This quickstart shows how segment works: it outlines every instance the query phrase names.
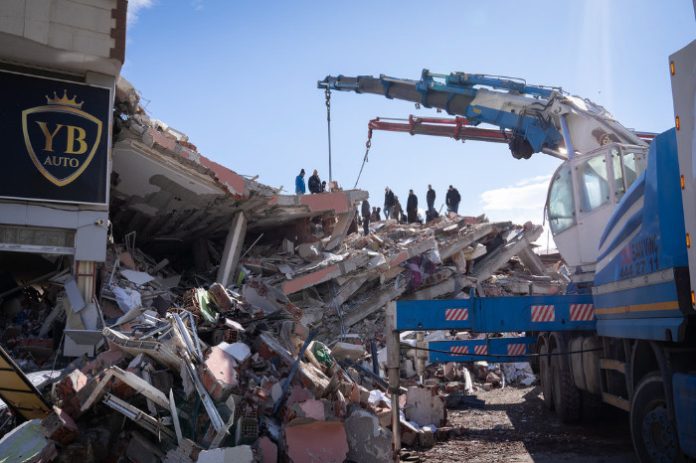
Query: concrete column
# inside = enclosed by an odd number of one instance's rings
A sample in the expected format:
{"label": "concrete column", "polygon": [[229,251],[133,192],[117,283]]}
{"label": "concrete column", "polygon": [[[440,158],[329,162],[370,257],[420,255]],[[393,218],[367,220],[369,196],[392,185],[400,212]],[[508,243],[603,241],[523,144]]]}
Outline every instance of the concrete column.
{"label": "concrete column", "polygon": [[217,281],[226,287],[231,283],[231,279],[234,278],[235,272],[238,265],[246,234],[247,224],[247,218],[243,212],[238,212],[233,219],[228,232],[217,276]]}
{"label": "concrete column", "polygon": [[389,391],[391,395],[392,421],[392,454],[394,463],[400,461],[400,450],[401,446],[400,425],[399,400],[400,384],[400,338],[399,333],[396,329],[396,302],[391,302],[387,305],[385,321],[386,321],[385,332],[387,352],[387,367],[389,386]]}
{"label": "concrete column", "polygon": [[355,216],[355,211],[349,211],[351,212],[344,213],[338,216],[338,221],[335,226],[329,240],[324,249],[330,251],[337,247],[342,241],[345,237]]}
{"label": "concrete column", "polygon": [[76,282],[84,300],[87,304],[91,303],[96,292],[96,267],[97,263],[93,261],[75,261],[75,270]]}

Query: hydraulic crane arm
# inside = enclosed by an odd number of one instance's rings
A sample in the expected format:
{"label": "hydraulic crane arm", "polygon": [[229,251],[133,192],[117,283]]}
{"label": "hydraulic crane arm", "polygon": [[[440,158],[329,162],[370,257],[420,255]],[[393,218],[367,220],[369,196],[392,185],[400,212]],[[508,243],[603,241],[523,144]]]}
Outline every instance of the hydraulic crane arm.
{"label": "hydraulic crane arm", "polygon": [[587,100],[567,95],[559,88],[527,85],[524,80],[465,73],[436,74],[424,69],[420,80],[398,79],[382,75],[378,77],[366,76],[351,77],[339,76],[329,76],[318,82],[318,87],[329,90],[354,91],[358,93],[372,93],[445,110],[450,114],[466,117],[471,125],[485,123],[493,125],[510,132],[509,146],[514,158],[529,158],[533,153],[543,152],[565,159],[576,152],[586,152],[611,142],[618,142],[637,145],[646,145],[639,137],[616,121],[604,108]]}
{"label": "hydraulic crane arm", "polygon": [[[511,131],[505,130],[478,127],[472,124],[464,117],[445,118],[439,117],[421,117],[409,115],[408,119],[398,118],[385,118],[377,117],[368,122],[368,139],[372,138],[373,131],[385,131],[407,133],[414,135],[424,135],[446,137],[463,141],[471,140],[498,143],[508,143],[512,135]],[[655,137],[656,133],[644,132],[634,132],[638,137],[648,143]]]}

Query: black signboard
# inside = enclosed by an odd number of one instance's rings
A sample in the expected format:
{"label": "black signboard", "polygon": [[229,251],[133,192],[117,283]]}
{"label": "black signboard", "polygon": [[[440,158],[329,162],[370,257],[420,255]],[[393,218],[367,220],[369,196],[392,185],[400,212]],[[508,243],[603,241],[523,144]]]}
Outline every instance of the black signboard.
{"label": "black signboard", "polygon": [[103,88],[0,71],[0,86],[3,96],[0,102],[0,196],[25,199],[87,203],[107,203],[107,178],[109,130],[109,115],[111,111],[110,90]]}

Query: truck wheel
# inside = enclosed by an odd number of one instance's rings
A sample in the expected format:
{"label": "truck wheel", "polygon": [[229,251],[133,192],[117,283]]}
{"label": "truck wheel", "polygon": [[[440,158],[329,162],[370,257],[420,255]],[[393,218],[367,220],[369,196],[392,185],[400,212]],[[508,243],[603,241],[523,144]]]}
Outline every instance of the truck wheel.
{"label": "truck wheel", "polygon": [[553,388],[550,364],[548,354],[548,343],[543,343],[539,350],[540,355],[539,358],[539,376],[540,378],[544,404],[548,410],[553,410],[554,406],[553,399]]}
{"label": "truck wheel", "polygon": [[551,370],[553,389],[552,393],[555,411],[563,423],[575,423],[579,421],[581,414],[581,399],[580,392],[576,387],[565,359],[565,355],[560,355],[560,349],[556,347],[552,350],[551,365]]}
{"label": "truck wheel", "polygon": [[631,435],[635,451],[640,461],[645,463],[660,462],[676,462],[683,461],[679,447],[676,428],[669,415],[662,378],[659,372],[652,372],[642,379],[635,390],[631,404],[630,417],[630,423]]}

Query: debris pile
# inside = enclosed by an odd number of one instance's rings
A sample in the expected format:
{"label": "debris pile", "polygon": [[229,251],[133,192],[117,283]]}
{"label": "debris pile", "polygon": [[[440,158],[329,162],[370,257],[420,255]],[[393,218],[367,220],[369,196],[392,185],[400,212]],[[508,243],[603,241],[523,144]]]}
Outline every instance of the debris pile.
{"label": "debris pile", "polygon": [[[391,405],[385,378],[384,307],[399,299],[467,298],[471,290],[487,295],[560,294],[567,281],[562,265],[546,266],[531,248],[543,229],[537,225],[488,222],[485,217],[441,217],[424,224],[404,224],[392,220],[372,222],[370,234],[349,233],[359,201],[368,195],[360,189],[293,197],[239,175],[201,156],[186,136],[149,117],[143,112],[134,89],[121,82],[118,88],[111,212],[115,241],[97,272],[86,273],[63,259],[44,260],[45,271],[0,286],[3,374],[0,395],[7,403],[0,404],[0,454],[14,461],[115,461],[216,462],[221,461],[365,462],[389,460],[391,452]],[[429,445],[446,436],[446,407],[454,402],[475,405],[473,377],[491,385],[530,380],[528,365],[458,365],[430,366],[423,385],[415,383],[414,353],[404,352],[402,374],[407,380],[400,396],[402,441],[406,445]],[[444,340],[450,335],[438,332],[425,334],[428,340]]]}

